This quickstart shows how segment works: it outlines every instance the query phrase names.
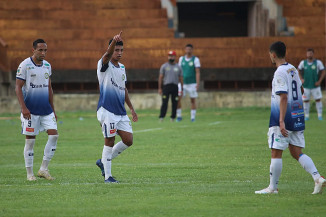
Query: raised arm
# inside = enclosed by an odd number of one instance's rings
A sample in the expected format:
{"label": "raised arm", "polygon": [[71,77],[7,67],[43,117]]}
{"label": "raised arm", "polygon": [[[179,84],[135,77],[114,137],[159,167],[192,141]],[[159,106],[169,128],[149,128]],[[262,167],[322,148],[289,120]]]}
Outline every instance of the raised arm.
{"label": "raised arm", "polygon": [[133,122],[137,122],[138,121],[138,117],[135,111],[134,110],[133,106],[130,100],[127,88],[125,88],[125,101],[129,108],[131,112],[132,116],[132,118]]}
{"label": "raised arm", "polygon": [[122,30],[119,34],[114,36],[112,41],[104,55],[102,57],[102,63],[103,65],[108,63],[110,60],[114,51],[116,43],[120,41],[122,41],[121,34],[122,36]]}

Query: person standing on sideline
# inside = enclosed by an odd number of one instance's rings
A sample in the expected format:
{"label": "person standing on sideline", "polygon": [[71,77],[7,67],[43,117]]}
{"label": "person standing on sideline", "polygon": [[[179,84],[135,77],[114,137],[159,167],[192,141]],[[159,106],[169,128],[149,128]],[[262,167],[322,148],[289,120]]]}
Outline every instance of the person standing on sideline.
{"label": "person standing on sideline", "polygon": [[314,50],[310,47],[307,51],[307,59],[301,61],[298,67],[300,73],[300,77],[303,84],[304,90],[303,98],[304,104],[305,120],[309,120],[310,106],[310,96],[312,95],[315,100],[318,117],[319,120],[322,120],[322,101],[321,103],[322,95],[321,88],[320,86],[325,76],[325,69],[323,64],[320,60],[314,59]]}
{"label": "person standing on sideline", "polygon": [[52,71],[50,63],[45,60],[45,58],[47,51],[47,43],[42,39],[38,39],[33,42],[33,55],[27,58],[19,65],[16,76],[16,84],[15,91],[21,108],[21,112],[22,134],[26,136],[25,142],[24,153],[25,165],[27,172],[27,180],[32,181],[36,181],[33,171],[34,147],[36,136],[41,131],[46,131],[48,135],[48,140],[45,146],[43,160],[40,169],[37,174],[38,177],[50,180],[54,179],[50,174],[48,168],[49,163],[55,153],[58,139],[57,124],[57,118],[55,112],[53,101],[53,92],[51,82],[51,77]]}
{"label": "person standing on sideline", "polygon": [[182,120],[181,98],[189,94],[191,102],[191,121],[193,122],[195,121],[196,113],[196,98],[198,97],[198,93],[197,93],[200,83],[200,68],[201,66],[199,58],[195,56],[193,56],[193,45],[191,44],[187,44],[185,48],[185,56],[181,56],[179,59],[179,65],[181,66],[183,73],[183,87],[179,82],[179,90],[180,92],[182,86],[183,88],[183,94],[179,94],[179,98],[177,110],[177,120],[178,122]]}
{"label": "person standing on sideline", "polygon": [[[182,70],[180,66],[176,63],[175,62],[176,56],[176,52],[174,51],[169,51],[168,54],[168,62],[165,63],[161,66],[159,74],[158,85],[158,93],[163,96],[162,97],[162,104],[159,117],[161,122],[165,116],[167,111],[168,105],[169,96],[171,95],[172,108],[171,121],[173,121],[176,117],[176,112],[178,101],[178,83],[183,84],[182,74]],[[163,89],[162,86],[162,82],[163,84]]]}
{"label": "person standing on sideline", "polygon": [[[133,133],[131,123],[126,111],[124,104],[127,103],[132,115],[132,119],[134,122],[138,121],[138,117],[131,103],[126,85],[127,78],[126,77],[125,66],[119,62],[123,54],[123,42],[121,37],[122,31],[117,35],[116,35],[110,40],[108,49],[98,62],[97,69],[97,73],[100,89],[100,93],[97,111],[97,118],[101,125],[104,138],[104,145],[102,153],[102,158],[97,160],[96,164],[101,170],[102,174],[105,178],[105,183],[115,183],[119,182],[112,177],[111,168],[111,161],[122,152],[133,144]],[[120,136],[122,141],[119,142],[114,145],[116,133]]]}
{"label": "person standing on sideline", "polygon": [[308,173],[310,173],[315,183],[313,194],[317,194],[322,192],[322,187],[326,185],[326,180],[319,173],[310,157],[302,153],[302,150],[305,146],[305,141],[304,134],[305,124],[302,97],[303,89],[299,74],[294,66],[286,62],[285,58],[286,52],[286,47],[284,43],[280,41],[271,44],[269,54],[272,63],[276,65],[277,69],[274,74],[272,84],[271,107],[271,112],[268,135],[269,148],[271,148],[270,183],[268,187],[264,189],[255,192],[255,194],[278,194],[278,188],[277,188],[282,169],[282,154],[285,149],[288,148],[293,158],[295,158]]}

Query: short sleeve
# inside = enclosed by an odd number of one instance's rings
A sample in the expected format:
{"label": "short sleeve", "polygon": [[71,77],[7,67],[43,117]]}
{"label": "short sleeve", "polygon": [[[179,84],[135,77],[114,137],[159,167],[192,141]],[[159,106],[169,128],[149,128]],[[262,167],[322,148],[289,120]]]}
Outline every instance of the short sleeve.
{"label": "short sleeve", "polygon": [[304,61],[301,61],[298,67],[299,70],[303,70],[304,66]]}
{"label": "short sleeve", "polygon": [[319,71],[321,71],[325,69],[323,63],[319,60],[317,60],[317,67]]}
{"label": "short sleeve", "polygon": [[280,73],[275,73],[274,80],[275,93],[278,95],[282,93],[288,93],[288,88],[286,76],[279,72]]}
{"label": "short sleeve", "polygon": [[196,68],[200,68],[201,66],[200,61],[198,57],[195,57],[194,64]]}
{"label": "short sleeve", "polygon": [[179,59],[178,65],[181,66],[182,64],[182,57],[183,59],[182,55]]}
{"label": "short sleeve", "polygon": [[24,80],[25,82],[26,78],[26,66],[24,62],[22,62],[19,66],[17,70],[16,77],[16,79]]}

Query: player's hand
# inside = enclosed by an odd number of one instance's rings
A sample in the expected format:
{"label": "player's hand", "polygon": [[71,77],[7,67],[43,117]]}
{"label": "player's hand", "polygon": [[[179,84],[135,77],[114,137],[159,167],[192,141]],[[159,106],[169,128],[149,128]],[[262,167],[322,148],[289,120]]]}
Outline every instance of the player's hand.
{"label": "player's hand", "polygon": [[57,122],[57,116],[55,112],[54,113],[55,119]]}
{"label": "player's hand", "polygon": [[280,129],[281,133],[284,137],[288,137],[288,132],[285,128],[285,124],[283,120],[282,123],[280,120]]}
{"label": "player's hand", "polygon": [[160,95],[162,95],[162,89],[158,89],[159,96]]}
{"label": "player's hand", "polygon": [[119,34],[114,36],[113,39],[114,40],[117,42],[122,41],[122,36],[121,38],[122,32],[121,30]]}
{"label": "player's hand", "polygon": [[301,79],[301,83],[304,84],[304,79]]}
{"label": "player's hand", "polygon": [[320,86],[321,82],[317,81],[316,83],[315,81],[315,85],[316,87]]}
{"label": "player's hand", "polygon": [[138,121],[138,117],[135,111],[133,109],[131,110],[132,118],[133,122],[137,122]]}
{"label": "player's hand", "polygon": [[24,118],[28,120],[32,119],[31,118],[31,114],[29,110],[25,107],[23,108],[22,109],[22,113]]}
{"label": "player's hand", "polygon": [[196,91],[198,91],[199,85],[200,84],[196,84]]}

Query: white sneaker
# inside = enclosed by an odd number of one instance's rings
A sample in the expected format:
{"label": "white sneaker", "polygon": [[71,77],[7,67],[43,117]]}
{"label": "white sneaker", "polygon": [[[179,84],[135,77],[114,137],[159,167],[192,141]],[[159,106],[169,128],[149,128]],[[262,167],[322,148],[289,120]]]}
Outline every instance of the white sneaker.
{"label": "white sneaker", "polygon": [[27,179],[29,181],[36,181],[37,180],[35,176],[33,174],[32,176],[28,176]]}
{"label": "white sneaker", "polygon": [[48,170],[39,170],[37,176],[41,178],[44,178],[48,180],[54,180],[55,178],[51,176]]}
{"label": "white sneaker", "polygon": [[326,186],[326,179],[324,177],[320,177],[316,182],[315,180],[315,185],[314,190],[312,194],[317,194],[322,193],[322,188]]}
{"label": "white sneaker", "polygon": [[255,194],[278,194],[278,189],[276,190],[272,190],[268,187],[259,191],[255,191]]}

